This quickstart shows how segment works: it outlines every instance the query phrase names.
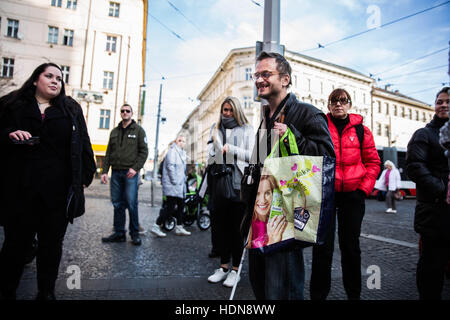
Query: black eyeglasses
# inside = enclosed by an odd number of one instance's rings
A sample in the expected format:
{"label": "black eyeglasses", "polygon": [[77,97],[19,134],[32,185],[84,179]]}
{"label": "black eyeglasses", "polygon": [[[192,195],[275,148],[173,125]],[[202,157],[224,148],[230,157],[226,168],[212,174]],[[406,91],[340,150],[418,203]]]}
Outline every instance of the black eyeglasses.
{"label": "black eyeglasses", "polygon": [[351,102],[351,100],[347,98],[342,97],[338,99],[334,98],[330,100],[330,104],[332,105],[336,105],[339,102],[342,104],[340,105],[344,105]]}
{"label": "black eyeglasses", "polygon": [[125,109],[123,109],[119,112],[124,113],[131,113],[131,110]]}
{"label": "black eyeglasses", "polygon": [[262,71],[264,72],[258,73],[258,72],[253,74],[252,77],[253,80],[255,81],[259,79],[260,77],[266,80],[272,76],[272,75],[281,74],[279,73],[267,71]]}

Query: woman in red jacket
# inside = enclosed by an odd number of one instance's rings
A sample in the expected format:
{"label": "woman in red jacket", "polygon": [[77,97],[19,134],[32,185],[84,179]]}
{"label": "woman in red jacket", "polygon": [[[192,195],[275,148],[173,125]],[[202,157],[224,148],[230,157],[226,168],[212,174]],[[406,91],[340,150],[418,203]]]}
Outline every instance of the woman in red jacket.
{"label": "woman in red jacket", "polygon": [[[344,287],[349,300],[360,299],[361,287],[361,254],[359,240],[362,222],[365,211],[365,198],[372,190],[380,170],[380,161],[371,131],[362,124],[364,118],[360,115],[347,113],[352,106],[351,97],[345,89],[335,89],[330,95],[328,101],[328,108],[331,113],[327,113],[330,134],[332,138],[336,154],[335,193],[335,204],[338,223],[338,234]],[[331,283],[331,270],[335,233],[335,217],[324,245],[313,246],[313,258],[310,288],[311,300],[325,300],[329,292]]]}

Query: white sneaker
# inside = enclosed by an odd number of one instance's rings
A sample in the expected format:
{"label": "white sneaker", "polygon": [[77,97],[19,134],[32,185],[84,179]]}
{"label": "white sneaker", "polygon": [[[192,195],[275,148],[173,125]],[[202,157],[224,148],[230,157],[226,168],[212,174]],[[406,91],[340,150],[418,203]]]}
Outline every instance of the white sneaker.
{"label": "white sneaker", "polygon": [[392,208],[388,208],[385,212],[387,213],[391,213],[392,212]]}
{"label": "white sneaker", "polygon": [[166,235],[161,229],[159,225],[155,224],[154,224],[150,230],[150,232],[154,235],[158,237],[166,237]]}
{"label": "white sneaker", "polygon": [[138,233],[141,235],[145,235],[146,233],[146,231],[140,224],[138,228]]}
{"label": "white sneaker", "polygon": [[393,209],[392,209],[391,213],[397,213],[397,210]]}
{"label": "white sneaker", "polygon": [[175,228],[175,233],[176,235],[185,236],[191,235],[191,232],[188,231],[184,229],[185,228],[181,225],[177,225]]}
{"label": "white sneaker", "polygon": [[237,271],[236,270],[232,270],[228,275],[226,279],[223,284],[223,286],[231,288],[234,286],[235,282],[239,282],[240,280],[240,276],[237,275]]}
{"label": "white sneaker", "polygon": [[224,272],[222,268],[220,268],[215,270],[214,274],[209,277],[208,278],[208,282],[215,283],[217,283],[225,279],[230,272],[229,271],[225,272]]}

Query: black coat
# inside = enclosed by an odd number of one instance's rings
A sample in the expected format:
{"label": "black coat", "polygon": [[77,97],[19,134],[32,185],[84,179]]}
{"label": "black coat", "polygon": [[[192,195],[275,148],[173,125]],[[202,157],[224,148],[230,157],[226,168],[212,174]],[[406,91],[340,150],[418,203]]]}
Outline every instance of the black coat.
{"label": "black coat", "polygon": [[445,119],[440,119],[435,116],[429,124],[415,132],[408,144],[406,158],[407,167],[406,168],[408,177],[416,183],[417,201],[415,212],[414,227],[416,232],[432,237],[450,235],[450,207],[445,201],[448,183],[448,178],[449,170],[443,147],[439,143],[439,130],[445,123]]}
{"label": "black coat", "polygon": [[[47,208],[64,210],[70,223],[76,217],[81,216],[85,210],[84,205],[85,203],[83,185],[88,186],[92,182],[96,167],[92,150],[82,110],[78,103],[68,96],[62,105],[49,107],[45,112],[46,116],[43,122],[35,98],[17,100],[15,104],[6,108],[0,120],[0,138],[1,148],[6,151],[3,161],[7,169],[2,182],[4,199],[8,199],[2,207],[7,208],[6,213],[2,210],[3,215],[10,213],[24,212],[34,205],[33,201],[38,195]],[[13,144],[8,137],[9,133],[20,129],[40,137],[40,143],[34,146]]]}

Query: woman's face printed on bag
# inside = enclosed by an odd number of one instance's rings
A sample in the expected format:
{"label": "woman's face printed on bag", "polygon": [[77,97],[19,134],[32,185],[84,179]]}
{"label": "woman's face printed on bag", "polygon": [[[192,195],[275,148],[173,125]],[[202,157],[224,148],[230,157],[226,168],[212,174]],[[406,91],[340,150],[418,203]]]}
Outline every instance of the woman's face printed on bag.
{"label": "woman's face printed on bag", "polygon": [[273,196],[273,191],[271,187],[270,182],[266,179],[260,182],[255,203],[255,207],[254,210],[258,219],[265,222],[268,218],[271,207],[272,200]]}

